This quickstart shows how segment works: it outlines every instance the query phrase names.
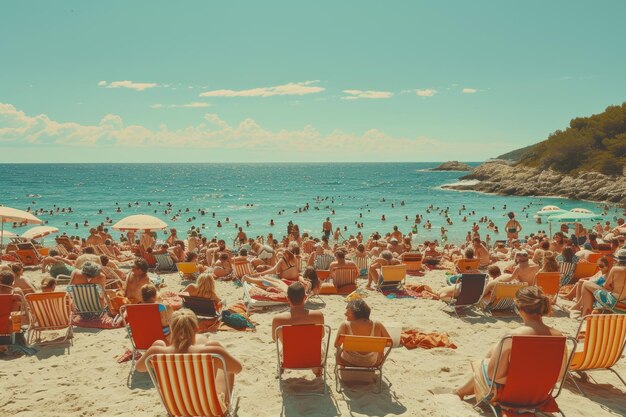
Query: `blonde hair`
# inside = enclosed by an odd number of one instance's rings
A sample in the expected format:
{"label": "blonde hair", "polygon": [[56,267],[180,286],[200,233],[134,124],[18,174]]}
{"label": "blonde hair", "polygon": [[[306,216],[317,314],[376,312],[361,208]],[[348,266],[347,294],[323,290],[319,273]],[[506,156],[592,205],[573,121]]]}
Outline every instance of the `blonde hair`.
{"label": "blonde hair", "polygon": [[220,300],[216,293],[215,286],[215,281],[213,277],[210,273],[203,273],[198,277],[196,289],[196,296],[198,297],[207,298],[215,301]]}
{"label": "blonde hair", "polygon": [[198,328],[198,323],[196,315],[190,309],[183,308],[173,313],[170,321],[171,341],[177,352],[186,352],[193,343],[195,339],[195,335]]}
{"label": "blonde hair", "polygon": [[558,263],[556,260],[556,254],[551,251],[545,251],[543,255],[542,262],[542,267],[541,272],[559,272],[560,268]]}
{"label": "blonde hair", "polygon": [[552,314],[552,304],[550,298],[544,294],[541,288],[534,286],[527,286],[519,289],[516,294],[515,299],[515,303],[520,311],[521,310],[528,314],[544,316]]}

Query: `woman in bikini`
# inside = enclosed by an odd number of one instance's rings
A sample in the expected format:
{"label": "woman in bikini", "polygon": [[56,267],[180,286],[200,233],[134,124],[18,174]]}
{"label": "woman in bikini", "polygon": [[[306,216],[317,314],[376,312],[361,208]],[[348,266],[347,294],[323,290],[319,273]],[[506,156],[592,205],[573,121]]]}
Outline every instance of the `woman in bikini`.
{"label": "woman in bikini", "polygon": [[509,212],[507,215],[509,218],[505,226],[505,228],[509,242],[514,239],[517,239],[522,228],[521,224],[515,219],[515,215],[513,212]]}
{"label": "woman in bikini", "polygon": [[[286,293],[288,287],[292,282],[300,281],[300,277],[297,259],[293,253],[291,247],[283,252],[282,256],[276,264],[275,266],[267,270],[249,275],[243,276],[244,281],[254,284],[262,288],[271,287],[275,287]],[[266,275],[275,275],[275,277],[269,277]]]}
{"label": "woman in bikini", "polygon": [[189,284],[182,292],[189,294],[189,296],[206,298],[212,300],[216,305],[216,309],[219,310],[220,308],[221,300],[216,292],[216,288],[215,281],[212,276],[208,273],[202,273],[198,278],[196,283]]}
{"label": "woman in bikini", "polygon": [[346,308],[345,315],[347,320],[340,325],[337,331],[337,335],[335,340],[336,354],[336,360],[338,364],[358,366],[372,366],[378,363],[383,357],[383,353],[374,352],[366,353],[350,351],[346,351],[340,348],[343,342],[344,336],[349,335],[377,337],[390,337],[389,333],[383,325],[379,322],[370,320],[370,316],[371,310],[364,300],[358,299],[349,302]]}
{"label": "woman in bikini", "polygon": [[184,308],[173,313],[169,324],[171,333],[171,345],[167,346],[163,341],[156,341],[152,345],[138,361],[136,367],[137,372],[147,372],[146,360],[150,355],[159,354],[188,353],[208,353],[217,354],[224,358],[226,369],[222,366],[221,361],[213,361],[216,368],[215,375],[215,382],[219,400],[225,410],[227,407],[229,398],[227,398],[228,388],[232,391],[236,374],[240,373],[242,369],[241,363],[236,359],[218,342],[209,341],[205,336],[197,334],[198,322],[196,315],[190,310]]}
{"label": "woman in bikini", "polygon": [[[562,336],[561,332],[544,324],[541,317],[551,314],[552,304],[550,298],[546,296],[540,288],[533,286],[522,287],[517,293],[514,302],[516,310],[523,321],[523,325],[509,332],[506,336],[526,335],[557,336]],[[500,341],[490,349],[483,360],[472,365],[473,374],[464,385],[453,391],[463,400],[466,396],[475,395],[478,400],[484,398],[488,393],[484,387],[488,387],[491,383],[490,379],[493,375],[497,364],[499,373],[495,377],[495,384],[502,386],[506,384],[510,356],[512,344],[510,338],[503,342],[501,354],[497,355]],[[564,351],[563,365],[561,375],[566,371],[567,359],[567,351]]]}
{"label": "woman in bikini", "polygon": [[218,255],[218,259],[214,265],[213,274],[217,280],[228,280],[233,279],[233,268],[231,262],[230,262],[228,253],[222,252]]}

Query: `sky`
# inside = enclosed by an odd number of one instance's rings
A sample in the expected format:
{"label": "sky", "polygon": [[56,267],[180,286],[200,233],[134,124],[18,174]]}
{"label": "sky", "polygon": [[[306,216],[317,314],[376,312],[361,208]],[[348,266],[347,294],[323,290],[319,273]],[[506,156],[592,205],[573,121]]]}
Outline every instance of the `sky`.
{"label": "sky", "polygon": [[625,102],[626,88],[623,18],[626,8],[624,1],[417,1],[193,1],[116,1],[98,2],[62,1],[0,2],[0,162],[269,162],[480,161],[546,139],[551,132],[566,128],[571,118],[599,113],[608,106]]}

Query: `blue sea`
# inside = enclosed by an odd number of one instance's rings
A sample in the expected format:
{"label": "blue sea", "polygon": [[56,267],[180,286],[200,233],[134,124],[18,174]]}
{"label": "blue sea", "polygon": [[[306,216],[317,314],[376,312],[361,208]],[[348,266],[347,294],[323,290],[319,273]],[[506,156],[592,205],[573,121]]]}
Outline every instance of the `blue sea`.
{"label": "blue sea", "polygon": [[[301,163],[295,164],[0,164],[0,204],[25,210],[45,209],[49,213],[37,215],[44,221],[71,235],[87,236],[89,228],[111,219],[113,223],[131,214],[150,214],[161,218],[170,226],[184,232],[194,225],[203,229],[203,235],[210,237],[217,236],[233,241],[237,226],[243,226],[248,236],[265,235],[271,231],[277,239],[286,234],[287,224],[290,220],[299,225],[301,232],[309,231],[319,236],[324,218],[330,217],[334,227],[341,226],[344,238],[361,231],[366,236],[375,231],[389,232],[395,224],[406,234],[411,230],[417,213],[424,216],[418,231],[418,241],[440,239],[440,226],[446,226],[449,241],[462,241],[473,223],[486,215],[503,230],[506,212],[515,211],[524,228],[523,234],[547,229],[547,225],[537,225],[533,216],[543,205],[556,205],[565,209],[581,207],[600,213],[602,209],[594,203],[557,198],[511,197],[439,189],[440,185],[453,183],[466,173],[427,171],[439,163]],[[441,211],[447,207],[454,225],[447,225]],[[494,240],[502,237],[489,232],[483,223],[480,231],[483,236],[488,232]],[[614,221],[615,208],[611,208],[606,220]],[[165,215],[166,203],[171,203],[174,212]],[[430,231],[422,228],[427,219],[433,224]],[[29,227],[12,229],[6,225],[9,230],[19,234]],[[73,208],[73,213],[62,213],[61,208]],[[180,211],[179,219],[172,221],[173,215]],[[364,224],[362,229],[357,228],[356,222]],[[298,213],[308,204],[310,209]],[[467,210],[458,213],[464,204]],[[224,227],[216,227],[218,220]],[[273,218],[275,226],[268,225]]]}

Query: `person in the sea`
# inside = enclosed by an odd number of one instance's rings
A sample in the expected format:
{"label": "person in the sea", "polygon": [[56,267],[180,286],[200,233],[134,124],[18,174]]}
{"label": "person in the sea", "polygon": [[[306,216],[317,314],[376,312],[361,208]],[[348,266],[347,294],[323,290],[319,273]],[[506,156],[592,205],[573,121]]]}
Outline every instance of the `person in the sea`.
{"label": "person in the sea", "polygon": [[218,342],[208,340],[206,336],[197,333],[198,327],[198,321],[196,316],[191,310],[183,308],[173,313],[169,323],[171,343],[168,347],[164,341],[156,341],[142,356],[137,363],[136,368],[137,372],[147,372],[146,359],[150,356],[156,354],[189,353],[208,353],[217,354],[224,358],[226,369],[222,367],[221,361],[213,361],[216,368],[215,378],[216,388],[220,402],[225,409],[228,405],[227,386],[232,391],[235,380],[235,375],[242,371],[242,364],[227,351],[225,347]]}
{"label": "person in the sea", "polygon": [[519,233],[522,229],[521,224],[515,219],[515,215],[513,212],[509,212],[507,215],[509,219],[505,225],[505,229],[507,233],[507,236],[510,241],[514,239],[518,239]]}
{"label": "person in the sea", "polygon": [[[504,336],[514,336],[523,335],[562,336],[561,332],[543,323],[543,317],[551,314],[552,304],[550,298],[546,296],[540,288],[533,286],[526,286],[517,291],[514,302],[516,310],[523,321],[523,325],[509,332]],[[488,386],[495,371],[496,365],[498,366],[498,373],[495,377],[495,384],[502,386],[506,385],[512,344],[510,339],[506,339],[503,343],[500,355],[498,355],[500,341],[491,347],[482,361],[473,364],[473,374],[464,384],[453,391],[462,400],[467,396],[475,395],[477,399],[481,399],[490,393],[482,391],[482,387]],[[566,371],[567,359],[567,350],[563,352],[563,364],[561,370],[561,376]]]}
{"label": "person in the sea", "polygon": [[340,348],[346,335],[378,337],[383,337],[390,338],[388,331],[382,323],[370,319],[371,309],[363,299],[357,299],[349,302],[346,308],[345,313],[346,320],[338,327],[334,345],[337,349],[336,354],[336,360],[338,364],[358,366],[372,366],[380,362],[383,357],[383,353],[374,352],[370,353],[347,351]]}

